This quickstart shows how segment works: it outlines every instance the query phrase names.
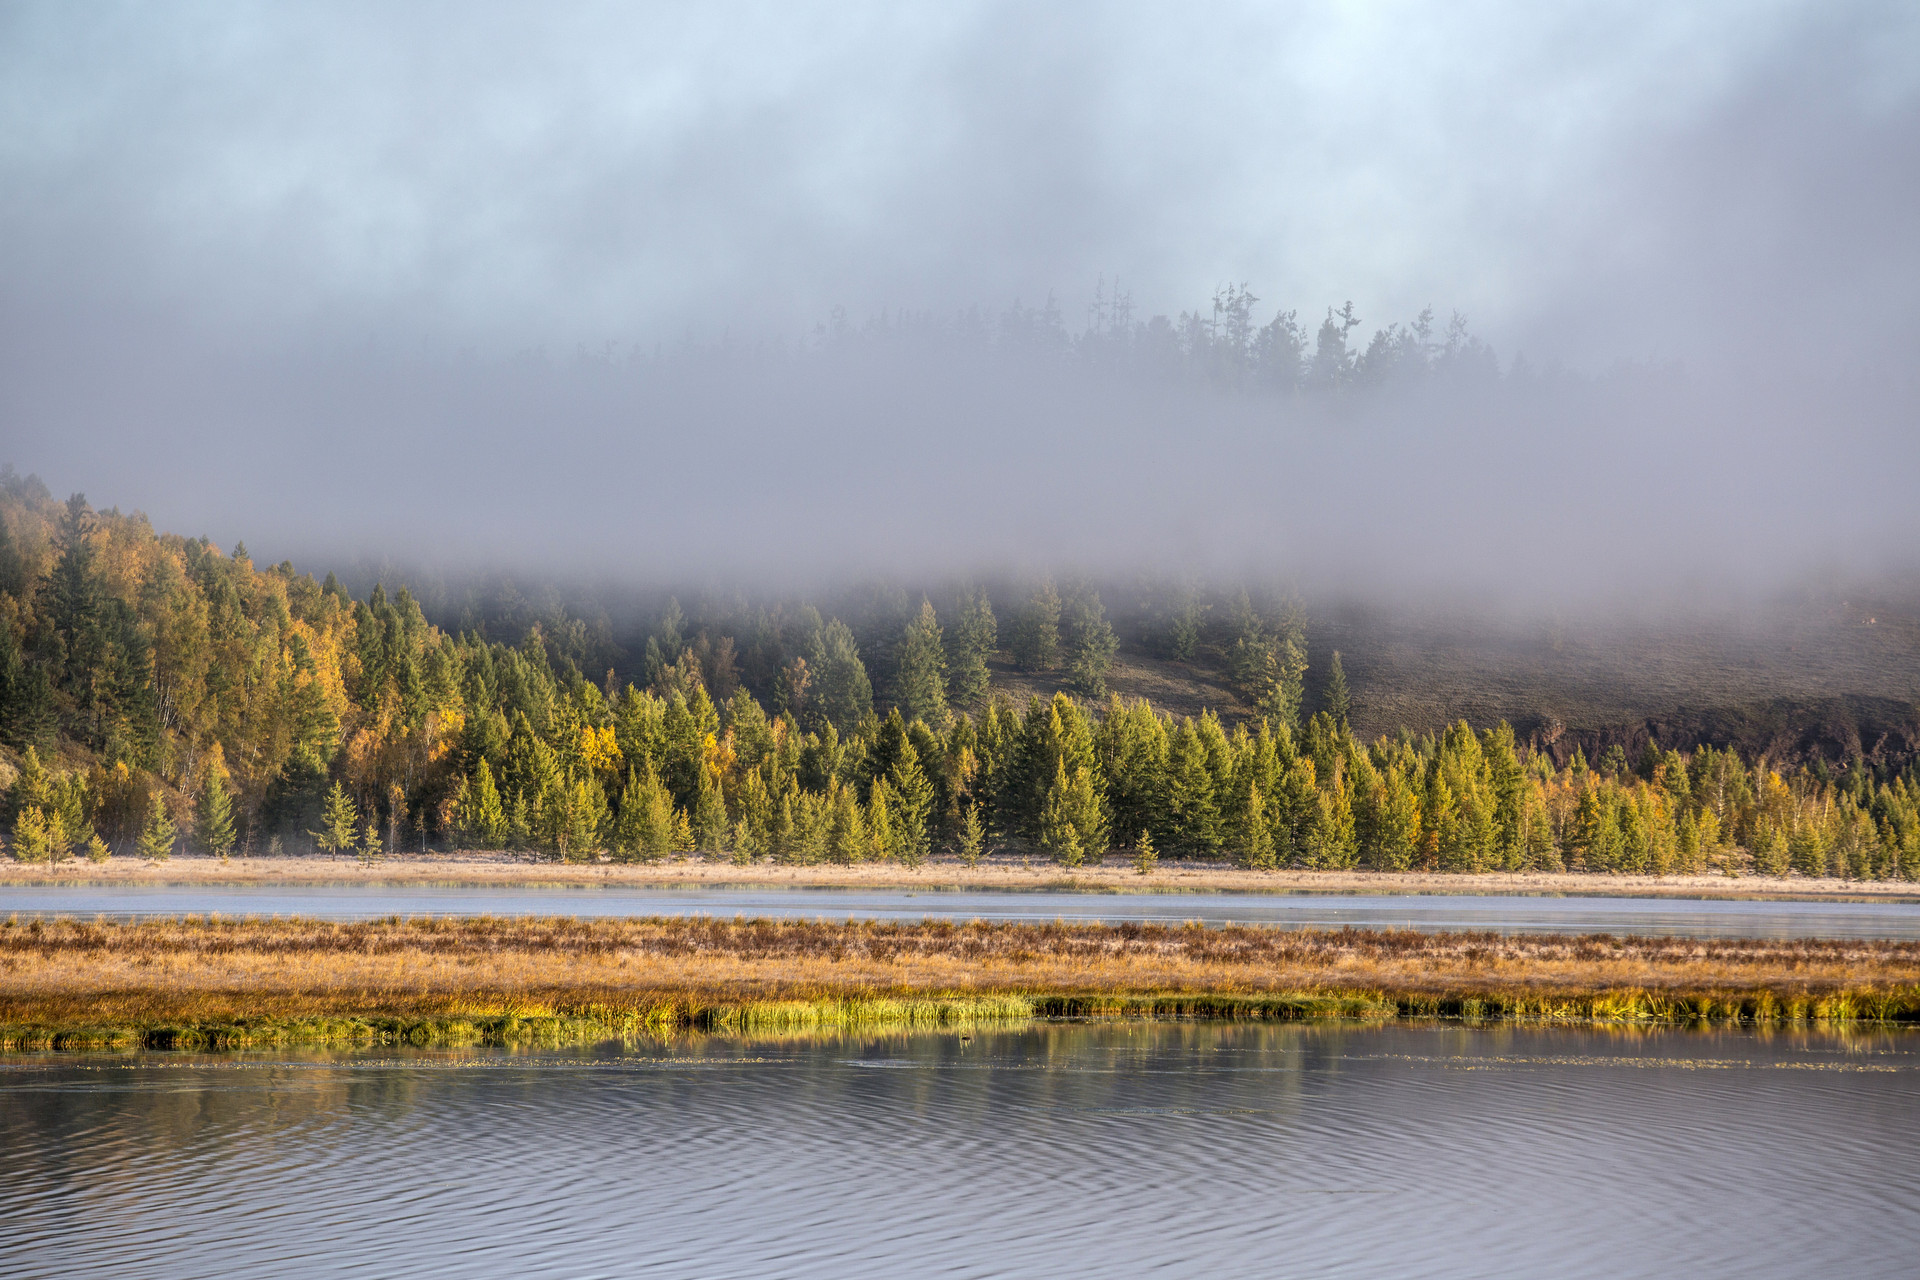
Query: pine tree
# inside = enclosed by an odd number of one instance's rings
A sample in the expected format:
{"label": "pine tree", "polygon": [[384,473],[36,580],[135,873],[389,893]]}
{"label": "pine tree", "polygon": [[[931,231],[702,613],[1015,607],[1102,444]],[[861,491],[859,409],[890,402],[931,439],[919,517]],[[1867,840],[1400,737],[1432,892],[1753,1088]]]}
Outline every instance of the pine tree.
{"label": "pine tree", "polygon": [[57,862],[64,850],[66,839],[57,814],[50,815],[39,806],[27,806],[20,809],[15,820],[13,836],[13,855],[18,860],[28,862]]}
{"label": "pine tree", "polygon": [[985,829],[981,819],[978,802],[970,802],[965,809],[960,835],[959,853],[963,865],[970,869],[977,867],[984,850]]}
{"label": "pine tree", "polygon": [[459,819],[463,834],[484,849],[500,848],[508,835],[509,818],[487,761],[483,756],[477,763],[467,794],[466,803]]}
{"label": "pine tree", "polygon": [[645,775],[638,775],[630,764],[625,787],[622,791],[620,810],[615,832],[615,849],[623,856],[650,862],[659,860],[671,850],[673,817],[670,797],[649,764]]}
{"label": "pine tree", "polygon": [[929,828],[935,797],[934,790],[920,764],[918,754],[910,742],[902,742],[898,757],[889,772],[887,781],[893,802],[893,816],[899,856],[908,869],[917,869],[924,861],[931,843]]}
{"label": "pine tree", "polygon": [[359,847],[361,859],[364,863],[369,865],[383,854],[383,845],[377,822],[369,815],[364,828]]}
{"label": "pine tree", "polygon": [[811,697],[815,715],[842,733],[849,732],[872,707],[872,685],[851,630],[840,619],[833,619],[815,634],[808,662],[811,675]]}
{"label": "pine tree", "polygon": [[148,819],[136,844],[141,856],[151,861],[165,861],[170,858],[177,834],[177,828],[162,793],[157,788],[151,795]]}
{"label": "pine tree", "polygon": [[1064,646],[1070,687],[1085,697],[1100,698],[1106,696],[1106,678],[1118,647],[1117,641],[1097,592],[1089,584],[1080,584],[1069,596],[1063,611]]}
{"label": "pine tree", "polygon": [[920,719],[937,729],[944,729],[949,718],[945,694],[946,676],[942,634],[933,605],[923,598],[918,614],[909,624],[899,646],[895,682],[895,701],[908,719]]}
{"label": "pine tree", "polygon": [[1143,827],[1135,844],[1132,864],[1137,874],[1144,876],[1151,874],[1157,867],[1158,854],[1149,831]]}
{"label": "pine tree", "polygon": [[310,832],[319,847],[331,855],[353,851],[359,821],[357,806],[341,784],[336,781],[329,790],[323,811],[321,829]]}
{"label": "pine tree", "polygon": [[897,852],[898,840],[893,817],[893,806],[890,800],[890,788],[885,779],[878,779],[873,784],[867,809],[868,856],[879,861],[891,861]]}
{"label": "pine tree", "polygon": [[1265,799],[1255,785],[1249,789],[1242,841],[1242,856],[1248,868],[1271,869],[1277,865],[1272,828]]}
{"label": "pine tree", "polygon": [[234,845],[236,836],[233,819],[231,797],[227,791],[225,771],[216,758],[207,770],[195,811],[195,839],[205,851],[226,860]]}
{"label": "pine tree", "polygon": [[724,801],[719,787],[706,769],[702,768],[690,820],[692,836],[698,850],[705,853],[720,853],[728,836],[728,819]]}
{"label": "pine tree", "polygon": [[1324,694],[1325,711],[1337,724],[1345,726],[1350,715],[1351,701],[1340,650],[1333,650],[1330,660],[1327,685]]}
{"label": "pine tree", "polygon": [[1014,659],[1025,671],[1036,672],[1051,670],[1059,663],[1061,601],[1052,580],[1047,578],[1021,611],[1015,625],[1011,646]]}
{"label": "pine tree", "polygon": [[848,865],[864,861],[872,848],[865,809],[859,803],[852,787],[842,786],[834,793],[834,822],[829,853],[836,862]]}
{"label": "pine tree", "polygon": [[976,706],[987,694],[990,681],[988,660],[997,645],[997,623],[985,589],[976,589],[968,595],[962,606],[957,624],[948,633],[948,689],[950,701],[954,706],[969,708]]}

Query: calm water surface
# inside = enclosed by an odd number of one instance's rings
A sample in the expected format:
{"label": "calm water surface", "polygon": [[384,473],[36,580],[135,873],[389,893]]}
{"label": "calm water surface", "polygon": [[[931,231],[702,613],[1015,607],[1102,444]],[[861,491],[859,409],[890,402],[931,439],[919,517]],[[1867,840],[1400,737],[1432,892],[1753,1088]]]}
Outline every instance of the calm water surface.
{"label": "calm water surface", "polygon": [[196,913],[301,915],[332,919],[364,919],[392,915],[561,914],[579,916],[744,915],[765,917],[911,919],[930,917],[1008,921],[1049,921],[1257,923],[1285,927],[1337,927],[1663,934],[1709,937],[1808,937],[1920,939],[1920,903],[1761,902],[1647,898],[1432,895],[1094,894],[1077,893],[768,889],[636,889],[583,887],[283,886],[10,886],[0,887],[0,913],[132,918]]}
{"label": "calm water surface", "polygon": [[995,1031],[772,1042],[708,1039],[560,1054],[467,1051],[287,1056],[52,1055],[0,1058],[0,1274],[11,1276],[1134,1276],[1913,1276],[1920,1267],[1920,1044],[1913,1035],[1314,1026],[1257,1027],[1205,1024],[1038,1024]]}

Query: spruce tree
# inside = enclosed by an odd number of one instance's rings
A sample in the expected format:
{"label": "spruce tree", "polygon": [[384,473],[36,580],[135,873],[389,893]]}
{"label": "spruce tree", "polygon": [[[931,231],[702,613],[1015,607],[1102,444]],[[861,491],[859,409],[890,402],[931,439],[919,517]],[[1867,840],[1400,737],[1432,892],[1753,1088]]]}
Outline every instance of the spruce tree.
{"label": "spruce tree", "polygon": [[170,858],[177,834],[177,828],[161,791],[157,789],[152,793],[147,821],[138,839],[137,846],[141,856],[151,861],[165,861]]}
{"label": "spruce tree", "polygon": [[1347,723],[1351,708],[1351,700],[1340,651],[1334,650],[1329,661],[1328,681],[1324,694],[1325,712],[1337,723],[1343,726]]}
{"label": "spruce tree", "polygon": [[1057,666],[1059,657],[1061,602],[1053,581],[1047,578],[1022,609],[1016,621],[1011,644],[1014,659],[1025,671],[1038,672],[1050,670]]}
{"label": "spruce tree", "polygon": [[195,839],[204,850],[225,860],[233,848],[236,836],[233,819],[231,797],[227,791],[225,771],[216,759],[208,768],[196,806],[195,821]]}
{"label": "spruce tree", "polygon": [[985,589],[974,589],[962,604],[958,622],[947,634],[948,650],[947,668],[949,699],[957,707],[974,707],[987,695],[990,679],[988,660],[997,645],[997,624]]}
{"label": "spruce tree", "polygon": [[369,814],[362,834],[358,852],[363,863],[370,865],[383,854],[383,845],[377,821]]}
{"label": "spruce tree", "polygon": [[942,634],[933,605],[923,598],[919,611],[907,627],[899,646],[894,690],[895,701],[908,719],[920,719],[937,729],[944,729],[949,718],[945,694],[946,676]]}

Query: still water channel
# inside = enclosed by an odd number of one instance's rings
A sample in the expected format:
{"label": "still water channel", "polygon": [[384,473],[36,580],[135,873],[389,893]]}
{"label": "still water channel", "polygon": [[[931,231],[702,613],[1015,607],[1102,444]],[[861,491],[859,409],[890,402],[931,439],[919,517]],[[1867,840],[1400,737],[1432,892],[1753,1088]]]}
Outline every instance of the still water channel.
{"label": "still water channel", "polygon": [[558,1053],[479,1051],[242,1055],[23,1055],[0,1059],[0,1273],[10,1276],[1134,1276],[1914,1276],[1920,1263],[1920,1036],[1386,1025],[1068,1024],[768,1042],[712,1038]]}
{"label": "still water channel", "polygon": [[1801,902],[1655,898],[1518,896],[1003,892],[773,889],[426,886],[377,885],[245,885],[111,886],[11,885],[0,887],[0,914],[133,918],[191,914],[294,915],[343,920],[412,915],[733,916],[821,919],[981,919],[999,921],[1159,922],[1241,923],[1300,928],[1402,928],[1523,932],[1600,932],[1720,937],[1920,939],[1920,902]]}

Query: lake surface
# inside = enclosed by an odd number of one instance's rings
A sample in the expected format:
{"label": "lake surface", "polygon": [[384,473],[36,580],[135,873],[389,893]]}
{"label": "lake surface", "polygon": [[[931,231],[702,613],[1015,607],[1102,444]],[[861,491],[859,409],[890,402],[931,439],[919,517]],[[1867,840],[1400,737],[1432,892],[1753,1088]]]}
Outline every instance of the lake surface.
{"label": "lake surface", "polygon": [[1300,928],[1388,928],[1684,935],[1703,937],[1800,937],[1920,939],[1920,903],[1878,902],[1841,903],[1609,897],[1427,895],[1130,894],[809,889],[646,889],[540,886],[459,887],[356,885],[9,886],[0,887],[0,917],[10,913],[125,918],[192,914],[297,915],[340,920],[416,915],[722,916],[913,920],[928,918],[1030,921],[1248,923]]}
{"label": "lake surface", "polygon": [[273,1055],[21,1055],[0,1059],[0,1273],[11,1277],[136,1276],[1261,1276],[1866,1277],[1914,1275],[1920,1226],[1920,1037],[1908,1035],[1389,1026],[1067,1023],[984,1031],[761,1042],[713,1038],[565,1053],[486,1051]]}

